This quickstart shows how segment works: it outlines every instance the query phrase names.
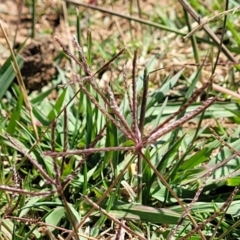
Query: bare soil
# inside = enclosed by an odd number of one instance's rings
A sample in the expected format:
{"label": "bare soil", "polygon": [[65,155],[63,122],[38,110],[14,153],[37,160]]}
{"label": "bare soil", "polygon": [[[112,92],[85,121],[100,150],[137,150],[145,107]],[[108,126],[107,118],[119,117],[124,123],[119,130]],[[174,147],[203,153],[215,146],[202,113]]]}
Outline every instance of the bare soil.
{"label": "bare soil", "polygon": [[[60,0],[38,0],[36,7],[35,36],[34,40],[31,40],[31,33],[32,21],[31,8],[24,5],[24,0],[0,0],[0,18],[8,34],[10,41],[14,43],[15,49],[21,45],[24,41],[27,41],[24,48],[21,53],[25,62],[22,72],[26,85],[29,90],[39,90],[51,80],[56,72],[55,68],[52,64],[55,56],[59,52],[60,48],[54,40],[54,36],[58,36],[65,46],[71,49],[72,43],[72,38],[71,34],[76,34],[76,26],[66,22],[66,14],[64,16],[64,8]],[[143,68],[153,54],[159,54],[159,61],[155,63],[155,68],[165,68],[151,75],[151,80],[157,87],[169,71],[176,72],[185,67],[185,74],[190,75],[196,68],[190,40],[184,41],[180,36],[164,31],[152,29],[152,37],[153,47],[152,51],[143,53],[138,62],[139,67]],[[108,14],[84,8],[71,5],[71,7],[85,13],[85,17],[81,21],[81,27],[82,33],[85,37],[89,28],[92,33],[93,41],[100,42],[112,35],[116,35],[116,41],[118,41],[119,47],[129,47],[129,43],[138,40],[142,44],[144,50],[144,38],[145,26],[134,22],[130,24],[128,20],[114,17]],[[177,1],[172,0],[159,3],[155,0],[140,1],[143,12],[141,16],[144,19],[148,19],[146,13],[150,14],[157,5],[161,4],[162,9],[169,18],[174,18],[176,13],[182,14],[181,8]],[[129,4],[125,1],[118,1],[111,5],[106,2],[103,4],[97,0],[98,5],[107,9],[112,9],[113,11],[129,15]],[[232,66],[227,64],[222,64],[217,70],[214,82],[221,85],[229,76]],[[0,32],[0,67],[4,62],[9,55],[5,40]],[[202,81],[208,80],[211,75],[212,59],[204,59],[206,55],[202,55],[202,61],[205,60],[210,63],[203,70]],[[207,53],[209,50],[209,45],[200,44],[199,48]],[[67,19],[71,22],[76,21],[76,14],[67,16]],[[228,60],[222,53],[220,62],[224,63]],[[134,8],[133,16],[138,17],[136,2]],[[131,67],[131,60],[127,66]],[[95,24],[88,25],[90,21]],[[187,28],[180,31],[186,32]],[[131,34],[129,34],[129,28],[131,28]]]}
{"label": "bare soil", "polygon": [[[57,54],[56,47],[53,36],[60,25],[60,18],[61,12],[56,11],[57,6],[53,4],[57,1],[48,1],[37,5],[37,15],[35,27],[36,35],[35,39],[31,38],[32,19],[30,11],[30,8],[22,4],[22,1],[7,0],[5,1],[0,1],[0,19],[9,39],[13,44],[13,48],[17,51],[25,41],[23,49],[21,49],[20,54],[24,61],[24,65],[21,71],[26,87],[29,91],[39,90],[51,81],[56,73],[56,69],[54,65],[54,58]],[[0,67],[10,55],[2,31],[0,34]]]}

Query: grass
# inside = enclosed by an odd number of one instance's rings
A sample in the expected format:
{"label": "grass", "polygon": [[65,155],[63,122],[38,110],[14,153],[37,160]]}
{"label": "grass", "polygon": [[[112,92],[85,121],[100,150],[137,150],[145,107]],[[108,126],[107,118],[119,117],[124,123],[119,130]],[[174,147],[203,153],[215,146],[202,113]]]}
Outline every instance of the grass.
{"label": "grass", "polygon": [[[148,14],[140,0],[137,5],[119,6],[119,2],[112,3],[113,11],[102,3],[97,6],[82,4],[68,0],[63,4],[66,27],[76,26],[76,36],[67,48],[59,37],[54,38],[62,49],[54,60],[59,72],[51,84],[38,92],[27,93],[18,68],[24,64],[19,54],[12,53],[0,70],[1,122],[0,135],[1,147],[0,164],[1,239],[106,239],[110,237],[117,239],[240,239],[239,196],[239,97],[237,91],[238,57],[236,53],[239,42],[236,21],[238,13],[226,15],[223,28],[227,27],[233,36],[227,46],[222,45],[224,37],[217,41],[213,28],[219,25],[215,22],[209,22],[209,26],[204,26],[206,33],[198,32],[188,41],[182,38],[195,27],[191,22],[197,12],[209,18],[217,14],[209,8],[203,8],[199,1],[188,1],[193,7],[184,7],[186,2],[171,3],[176,15],[171,15],[169,10],[156,5],[152,14]],[[104,17],[114,25],[114,30],[102,36],[98,28],[104,31],[103,23],[98,20]],[[213,4],[213,9],[219,13],[237,6],[235,1],[228,1],[226,5]],[[66,77],[68,65],[73,71],[71,81]],[[51,97],[52,91],[57,91],[57,99]],[[64,68],[60,63],[63,59],[68,62]],[[85,7],[74,11],[77,5]],[[180,46],[176,52],[173,44]],[[102,13],[95,16],[93,10]],[[19,83],[13,81],[16,74]],[[35,8],[32,12],[37,19]],[[30,9],[35,6],[28,3]],[[120,14],[120,8],[126,12]]]}

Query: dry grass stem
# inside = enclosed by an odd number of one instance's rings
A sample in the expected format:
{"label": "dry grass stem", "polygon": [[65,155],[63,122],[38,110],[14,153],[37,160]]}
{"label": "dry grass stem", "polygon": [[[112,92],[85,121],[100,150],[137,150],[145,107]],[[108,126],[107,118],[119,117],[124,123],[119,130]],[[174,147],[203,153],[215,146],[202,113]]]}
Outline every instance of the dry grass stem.
{"label": "dry grass stem", "polygon": [[199,29],[200,31],[203,27],[204,26],[210,22],[211,22],[218,19],[223,17],[231,13],[234,14],[236,14],[234,13],[240,10],[240,7],[235,7],[235,8],[227,10],[217,14],[214,16],[203,21],[202,19],[197,27],[196,27],[183,38],[188,38],[198,31]]}

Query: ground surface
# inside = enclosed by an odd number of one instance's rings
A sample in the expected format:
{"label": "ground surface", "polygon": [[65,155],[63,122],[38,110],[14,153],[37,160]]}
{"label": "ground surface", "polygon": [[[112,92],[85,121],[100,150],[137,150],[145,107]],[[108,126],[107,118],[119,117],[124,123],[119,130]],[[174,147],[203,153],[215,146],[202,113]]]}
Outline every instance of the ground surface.
{"label": "ground surface", "polygon": [[[196,68],[190,40],[184,40],[181,36],[152,28],[150,34],[144,25],[133,22],[129,25],[129,21],[125,19],[112,16],[108,14],[72,5],[62,5],[61,1],[55,0],[37,1],[36,13],[35,34],[34,41],[31,37],[32,28],[31,8],[22,4],[22,1],[7,0],[0,2],[0,17],[11,41],[16,49],[26,40],[26,43],[21,53],[25,63],[22,72],[27,89],[31,90],[39,90],[50,82],[56,73],[56,67],[53,63],[55,57],[61,49],[54,39],[54,35],[58,37],[66,47],[73,51],[72,34],[76,34],[76,8],[81,14],[80,26],[82,35],[86,37],[88,29],[92,32],[93,48],[98,48],[99,42],[106,41],[115,41],[118,49],[126,47],[131,58],[135,48],[141,48],[138,64],[138,68],[142,70],[153,54],[158,54],[158,60],[155,64],[155,69],[163,69],[151,75],[151,80],[155,88],[161,85],[161,81],[169,71],[176,72],[185,67],[185,75],[191,75]],[[227,80],[231,73],[231,65],[225,64],[227,59],[222,53],[219,62],[222,64],[217,68],[214,80],[214,82],[222,86],[227,87]],[[212,61],[211,56],[205,58],[210,51],[217,51],[209,49],[209,45],[200,44],[201,54],[201,62],[206,58],[206,65],[202,72],[201,81],[207,81],[211,75]],[[177,1],[161,1],[162,10],[165,15],[172,20],[176,19],[176,13],[182,14],[181,8]],[[98,6],[123,14],[129,15],[129,3],[124,1],[117,1],[112,5],[107,2],[103,3],[98,0]],[[147,21],[158,5],[158,1],[149,0],[140,3],[143,10],[141,17]],[[1,66],[9,55],[3,35],[0,34],[0,64]],[[103,55],[99,52],[94,58],[95,63],[103,64],[105,60]],[[74,66],[70,66],[65,62],[59,64],[70,72]],[[133,5],[132,16],[139,17],[136,4]],[[72,8],[72,14],[67,15],[64,7]],[[110,54],[112,50],[108,48],[107,43],[104,50]],[[126,65],[131,69],[131,59]],[[186,28],[179,28],[183,32],[188,32]],[[180,83],[178,89],[185,88]],[[153,46],[149,52],[149,44]],[[175,95],[177,88],[171,94]],[[235,76],[235,80],[239,79],[239,76]]]}

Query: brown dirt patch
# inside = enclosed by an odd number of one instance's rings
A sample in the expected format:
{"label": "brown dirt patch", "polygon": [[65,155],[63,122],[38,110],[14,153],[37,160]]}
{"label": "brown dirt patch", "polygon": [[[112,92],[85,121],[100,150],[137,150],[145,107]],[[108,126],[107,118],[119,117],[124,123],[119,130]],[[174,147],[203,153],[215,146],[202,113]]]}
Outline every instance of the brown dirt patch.
{"label": "brown dirt patch", "polygon": [[[151,49],[148,53],[144,47],[146,39],[144,37],[149,28],[141,24],[121,18],[115,17],[105,13],[68,4],[71,8],[78,9],[82,16],[80,26],[81,24],[82,37],[86,39],[86,32],[90,29],[92,33],[94,53],[98,53],[94,57],[93,71],[95,66],[104,61],[102,57],[97,49],[97,45],[111,37],[114,36],[118,49],[126,47],[131,56],[138,43],[141,44],[142,52],[138,62],[138,68],[143,69],[153,54],[160,55],[154,67],[162,70],[150,75],[152,84],[158,88],[162,80],[171,72],[176,72],[185,67],[184,75],[189,76],[198,68],[191,63],[195,62],[190,40],[184,41],[181,36],[161,30],[152,28],[151,31]],[[71,23],[76,22],[76,14],[69,15],[68,18],[71,26],[67,26],[60,0],[39,0],[37,3],[37,17],[35,27],[37,37],[34,43],[29,41],[22,53],[25,63],[23,73],[27,86],[31,90],[38,89],[47,84],[54,73],[54,68],[50,63],[53,59],[55,53],[59,51],[60,47],[54,41],[55,34],[69,49],[73,50],[71,34],[76,34],[76,25]],[[8,32],[9,37],[11,41],[15,41],[16,45],[23,43],[31,33],[31,19],[30,8],[20,4],[24,1],[5,0],[7,1],[0,0],[0,18],[4,20],[4,25]],[[142,9],[142,18],[147,19],[157,6],[161,6],[161,10],[169,19],[173,20],[176,18],[175,14],[182,14],[182,10],[176,11],[176,9],[182,9],[177,2],[172,0],[159,2],[154,0],[139,1]],[[222,53],[221,60],[223,64],[217,68],[214,80],[216,84],[227,87],[227,83],[231,76],[231,71],[232,65],[225,64],[227,59]],[[98,6],[124,14],[129,15],[129,3],[125,1],[117,1],[111,5],[106,0],[104,4],[100,1],[97,1]],[[207,65],[203,68],[202,81],[208,80],[211,74],[212,64],[213,60],[209,53],[209,59],[206,59]],[[3,47],[0,50],[0,66],[9,55],[9,53],[6,49],[5,39],[0,35],[0,43]],[[201,63],[209,51],[209,45],[203,44],[199,44],[199,48],[203,53]],[[134,1],[132,16],[138,17],[137,5]],[[31,49],[38,51],[35,60]],[[132,64],[129,59],[127,66],[130,70]],[[106,49],[108,46],[103,50],[110,54],[112,49]],[[47,39],[47,44],[40,39]],[[239,81],[239,74],[234,78]],[[187,32],[187,29],[181,29],[182,32]],[[40,65],[40,59],[44,62]],[[71,69],[76,70],[72,65]],[[135,47],[133,42],[137,42]],[[121,72],[122,66],[119,67]],[[38,47],[32,45],[37,44]],[[52,47],[54,45],[55,52]],[[49,56],[53,53],[53,57]],[[89,25],[90,22],[94,23]]]}
{"label": "brown dirt patch", "polygon": [[[10,40],[13,45],[15,50],[24,42],[26,41],[25,45],[20,52],[20,54],[24,61],[23,69],[20,69],[27,89],[31,91],[36,90],[41,90],[41,88],[49,83],[53,78],[56,73],[56,68],[53,66],[54,62],[54,58],[57,52],[55,49],[60,50],[54,42],[53,34],[55,34],[57,29],[61,29],[60,24],[61,11],[58,11],[58,3],[55,1],[38,1],[37,8],[37,15],[35,27],[36,38],[30,39],[32,23],[30,8],[24,5],[21,5],[22,1],[7,0],[5,1],[0,1],[0,18],[4,28],[6,31]],[[0,34],[0,67],[10,54],[8,49],[2,31]]]}
{"label": "brown dirt patch", "polygon": [[23,58],[24,62],[23,68],[21,70],[22,75],[24,79],[25,84],[28,90],[32,91],[35,90],[40,90],[44,86],[48,84],[53,78],[56,72],[56,69],[53,64],[54,60],[53,60],[55,49],[51,39],[46,37],[44,38],[32,39],[30,43],[24,47],[23,51],[20,53]]}

